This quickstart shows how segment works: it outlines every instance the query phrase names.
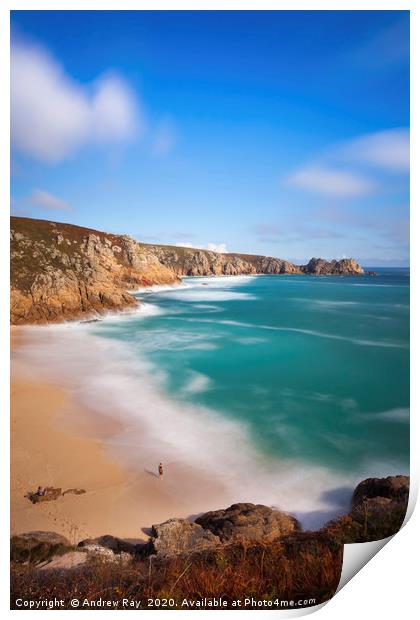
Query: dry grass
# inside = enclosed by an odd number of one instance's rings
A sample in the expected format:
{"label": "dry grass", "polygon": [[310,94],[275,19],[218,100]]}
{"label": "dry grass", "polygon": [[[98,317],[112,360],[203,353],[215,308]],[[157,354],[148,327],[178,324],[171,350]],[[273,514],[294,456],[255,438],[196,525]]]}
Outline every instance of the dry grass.
{"label": "dry grass", "polygon": [[310,604],[317,604],[332,597],[339,582],[342,564],[342,548],[328,535],[301,533],[270,544],[232,544],[221,549],[203,552],[188,556],[159,559],[154,558],[133,560],[127,565],[96,563],[70,570],[41,571],[32,566],[12,564],[12,592],[11,607],[16,608],[15,599],[64,599],[66,608],[72,598],[95,600],[101,597],[108,600],[120,601],[124,598],[141,599],[146,607],[148,599],[173,599],[179,604],[183,599],[198,600],[203,598],[222,597],[230,609],[234,600],[249,598],[271,601],[277,599],[291,601],[305,600]]}
{"label": "dry grass", "polygon": [[388,509],[374,512],[371,512],[365,502],[361,502],[356,513],[346,515],[335,520],[327,524],[323,530],[327,532],[336,539],[338,543],[345,544],[359,543],[380,540],[396,534],[401,528],[406,514],[407,506],[405,502],[393,502]]}
{"label": "dry grass", "polygon": [[[148,608],[148,599],[152,599],[152,607],[162,607],[162,599],[173,599],[175,607],[182,608],[183,599],[197,601],[222,597],[227,609],[234,607],[235,601],[253,598],[259,601],[293,601],[300,606],[311,606],[330,599],[334,594],[341,576],[343,544],[382,539],[396,533],[402,525],[406,509],[405,502],[393,502],[383,509],[363,503],[351,514],[339,518],[317,532],[297,532],[269,544],[236,542],[217,548],[186,555],[163,558],[154,556],[134,558],[127,564],[93,562],[70,570],[38,570],[36,563],[47,560],[48,550],[41,545],[31,552],[30,562],[19,545],[12,547],[11,607],[16,609],[16,599],[30,600],[63,599],[65,608],[69,607],[71,598],[92,601],[102,599],[118,602],[119,609],[123,599],[142,600],[142,608]],[[58,553],[52,545],[50,556]]]}

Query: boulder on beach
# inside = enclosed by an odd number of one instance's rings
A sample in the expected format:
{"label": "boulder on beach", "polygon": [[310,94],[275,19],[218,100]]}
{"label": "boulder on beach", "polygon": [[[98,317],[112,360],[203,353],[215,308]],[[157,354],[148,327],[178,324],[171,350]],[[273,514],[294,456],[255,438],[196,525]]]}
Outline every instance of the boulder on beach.
{"label": "boulder on beach", "polygon": [[64,536],[55,532],[47,531],[31,531],[21,534],[12,536],[11,541],[11,560],[18,562],[29,562],[38,563],[49,559],[56,555],[60,555],[72,548],[70,541]]}
{"label": "boulder on beach", "polygon": [[298,521],[287,513],[262,505],[257,505],[250,503],[237,503],[226,509],[208,512],[196,519],[195,523],[209,530],[224,542],[235,540],[244,540],[258,542],[270,542],[300,529]]}
{"label": "boulder on beach", "polygon": [[78,548],[83,548],[98,547],[109,550],[115,554],[123,553],[127,553],[132,555],[136,554],[139,546],[120,538],[110,535],[104,535],[96,538],[85,539],[78,543]]}
{"label": "boulder on beach", "polygon": [[33,504],[44,502],[53,501],[59,498],[62,494],[62,488],[46,487],[41,495],[36,492],[28,492],[26,496]]}
{"label": "boulder on beach", "polygon": [[133,554],[123,551],[117,553],[110,549],[99,544],[87,544],[82,547],[78,547],[79,553],[91,561],[103,563],[113,563],[128,564],[133,557]]}
{"label": "boulder on beach", "polygon": [[409,487],[409,476],[398,475],[385,478],[371,478],[364,480],[358,484],[353,494],[352,508],[350,513],[327,524],[324,529],[333,535],[335,539],[348,544],[379,540],[392,536],[399,531],[404,521],[408,505]]}
{"label": "boulder on beach", "polygon": [[55,555],[37,567],[40,571],[68,570],[76,570],[85,565],[89,559],[88,555],[80,551],[75,550],[71,550],[61,555]]}
{"label": "boulder on beach", "polygon": [[370,498],[381,497],[390,499],[399,502],[407,503],[409,494],[409,476],[399,475],[397,476],[391,476],[384,478],[369,478],[359,483],[356,488],[353,494],[353,498],[352,502],[353,508],[357,507],[361,502]]}
{"label": "boulder on beach", "polygon": [[370,478],[363,481],[356,487],[353,496],[351,516],[354,521],[361,524],[365,532],[369,532],[373,540],[384,538],[396,533],[402,526],[408,506],[409,488],[409,476],[398,475],[385,478]]}
{"label": "boulder on beach", "polygon": [[161,556],[193,552],[214,547],[220,545],[220,539],[211,532],[205,529],[196,523],[192,523],[185,519],[174,518],[160,524],[156,524],[152,526],[152,535],[150,542],[152,552]]}

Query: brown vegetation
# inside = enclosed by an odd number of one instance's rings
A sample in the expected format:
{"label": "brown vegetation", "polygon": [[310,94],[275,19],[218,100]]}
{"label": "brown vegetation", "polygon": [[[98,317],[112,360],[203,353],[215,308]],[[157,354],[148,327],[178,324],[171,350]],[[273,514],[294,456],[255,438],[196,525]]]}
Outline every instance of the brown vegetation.
{"label": "brown vegetation", "polygon": [[70,570],[36,570],[33,566],[14,563],[12,567],[12,581],[11,606],[16,609],[15,600],[19,597],[25,599],[55,598],[64,599],[67,609],[72,598],[95,600],[101,597],[113,601],[122,601],[123,597],[143,601],[143,607],[147,607],[147,599],[173,599],[179,607],[183,599],[196,600],[206,598],[221,597],[226,603],[227,608],[232,608],[233,601],[252,597],[261,601],[272,601],[275,609],[275,601],[293,601],[301,606],[318,604],[332,597],[340,579],[342,560],[342,547],[326,534],[300,533],[269,544],[235,543],[216,550],[208,550],[194,554],[165,558],[133,559],[127,566],[94,561],[83,567]]}
{"label": "brown vegetation", "polygon": [[[206,513],[193,524],[184,520],[174,519],[153,527],[153,534],[148,544],[138,545],[109,536],[83,541],[74,549],[65,538],[51,532],[33,532],[13,537],[11,546],[12,574],[11,606],[17,609],[16,600],[63,599],[63,608],[70,607],[70,599],[89,600],[94,605],[105,598],[123,608],[123,598],[141,602],[141,608],[147,608],[149,598],[153,608],[164,607],[184,608],[182,601],[204,601],[198,608],[212,608],[213,597],[224,602],[223,608],[235,608],[235,601],[249,599],[259,600],[261,606],[274,608],[286,605],[312,606],[332,598],[340,579],[344,544],[384,539],[398,532],[406,514],[409,489],[409,476],[395,476],[381,479],[371,478],[363,481],[354,490],[352,512],[331,522],[318,532],[300,532],[296,525],[287,533],[279,529],[287,515],[267,507],[250,504],[236,504],[224,510]],[[62,554],[71,561],[60,568],[47,568]],[[198,521],[210,527],[225,538],[224,542],[209,530],[201,528]]]}

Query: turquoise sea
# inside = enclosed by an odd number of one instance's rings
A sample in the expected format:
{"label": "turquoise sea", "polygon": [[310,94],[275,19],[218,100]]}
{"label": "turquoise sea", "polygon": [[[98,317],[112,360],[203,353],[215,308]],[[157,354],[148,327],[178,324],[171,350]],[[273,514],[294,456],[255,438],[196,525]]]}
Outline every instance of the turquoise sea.
{"label": "turquoise sea", "polygon": [[409,469],[409,269],[377,269],[378,277],[344,277],[280,276],[184,278],[182,288],[137,293],[149,307],[149,316],[96,324],[93,330],[96,334],[125,343],[138,355],[146,358],[165,375],[164,389],[171,400],[202,406],[244,426],[257,452],[277,460],[294,459],[307,468],[318,465],[336,472],[360,474],[372,469],[378,476]]}
{"label": "turquoise sea", "polygon": [[135,293],[142,302],[138,312],[124,315],[114,315],[93,324],[51,328],[52,337],[41,356],[34,348],[35,359],[72,378],[72,388],[78,397],[124,422],[124,430],[107,445],[130,466],[146,471],[161,460],[170,467],[200,470],[200,477],[219,481],[226,489],[223,498],[213,498],[207,507],[201,499],[196,511],[223,507],[227,502],[252,501],[279,506],[297,514],[306,527],[316,527],[334,515],[347,510],[354,484],[366,477],[409,472],[409,271],[404,269],[376,269],[378,277],[253,276],[184,278],[182,286],[150,289]]}

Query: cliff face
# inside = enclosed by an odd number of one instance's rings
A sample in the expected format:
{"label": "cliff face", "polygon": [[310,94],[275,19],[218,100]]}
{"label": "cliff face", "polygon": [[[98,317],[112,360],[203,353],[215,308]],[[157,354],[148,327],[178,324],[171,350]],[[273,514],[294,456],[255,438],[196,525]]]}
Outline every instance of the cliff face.
{"label": "cliff face", "polygon": [[137,304],[136,299],[127,291],[155,284],[177,284],[181,276],[257,274],[358,274],[364,272],[353,259],[328,262],[321,259],[312,259],[308,265],[301,267],[280,259],[262,256],[239,254],[221,254],[204,250],[139,243],[130,237],[110,234],[72,225],[27,218],[11,217],[11,323],[16,324],[53,322],[80,317],[87,317],[110,310],[122,309]]}
{"label": "cliff face", "polygon": [[320,258],[312,258],[306,266],[300,267],[304,273],[315,275],[347,275],[351,274],[355,275],[364,273],[364,271],[354,259],[343,259],[339,261],[333,260],[330,262]]}
{"label": "cliff face", "polygon": [[163,265],[148,247],[142,247],[129,237],[112,235],[74,226],[24,218],[12,218],[11,233],[11,320],[12,324],[52,322],[70,318],[88,316],[108,310],[114,310],[137,304],[135,299],[127,290],[153,284],[171,284],[179,281],[178,275]]}
{"label": "cliff face", "polygon": [[302,273],[301,268],[287,261],[275,258],[253,255],[226,253],[222,254],[205,250],[168,246],[149,245],[150,249],[162,264],[179,276],[233,275],[246,274],[282,274],[286,273],[295,274]]}

